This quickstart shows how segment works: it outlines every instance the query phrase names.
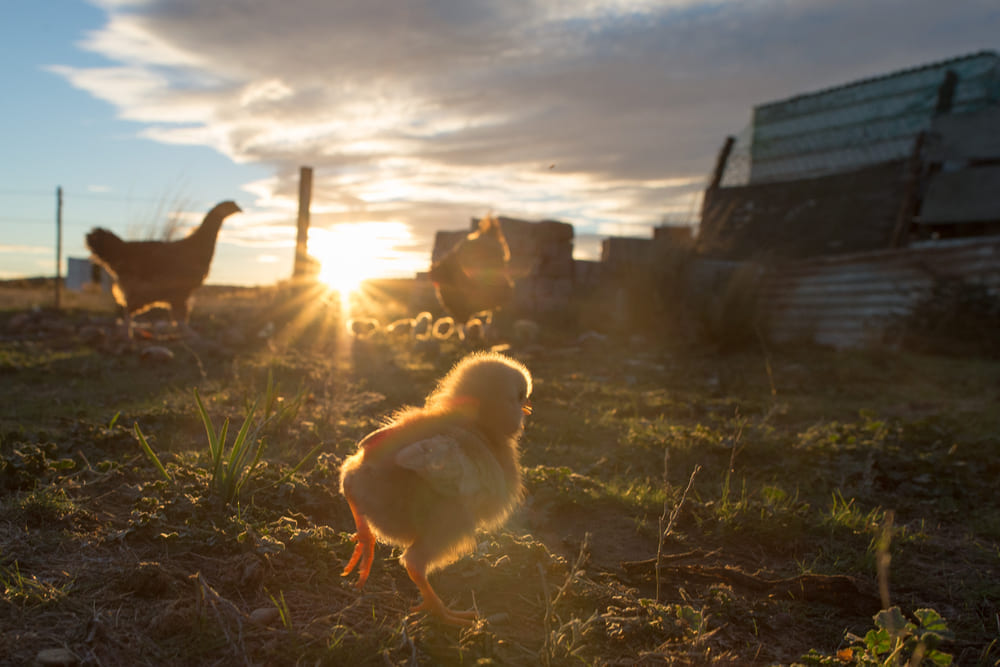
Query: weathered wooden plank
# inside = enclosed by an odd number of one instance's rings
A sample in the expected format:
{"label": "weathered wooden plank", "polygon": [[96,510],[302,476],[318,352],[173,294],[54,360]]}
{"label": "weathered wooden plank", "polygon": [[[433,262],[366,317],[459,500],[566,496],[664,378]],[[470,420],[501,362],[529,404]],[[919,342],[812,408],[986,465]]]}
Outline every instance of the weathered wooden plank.
{"label": "weathered wooden plank", "polygon": [[976,160],[1000,157],[1000,107],[991,106],[972,113],[958,114],[947,114],[936,117],[933,121],[927,146],[929,162],[939,162],[950,160]]}
{"label": "weathered wooden plank", "polygon": [[984,166],[935,174],[929,182],[920,214],[916,222],[928,224],[975,222],[983,222],[1000,220],[1000,166]]}

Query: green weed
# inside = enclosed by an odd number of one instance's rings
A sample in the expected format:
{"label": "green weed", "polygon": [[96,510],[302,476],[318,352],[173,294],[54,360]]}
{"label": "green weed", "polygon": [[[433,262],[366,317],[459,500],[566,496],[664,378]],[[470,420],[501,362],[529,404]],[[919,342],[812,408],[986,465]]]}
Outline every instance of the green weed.
{"label": "green weed", "polygon": [[42,581],[35,575],[25,575],[21,570],[18,562],[14,561],[12,565],[0,565],[0,585],[3,589],[3,599],[9,603],[25,606],[51,603],[64,597],[66,592],[66,585],[58,586]]}
{"label": "green weed", "polygon": [[25,525],[36,526],[58,523],[76,511],[76,506],[63,489],[50,486],[44,486],[14,497],[3,503],[3,508],[10,512],[10,517]]}
{"label": "green weed", "polygon": [[862,667],[891,667],[905,665],[914,667],[926,664],[944,667],[951,664],[953,659],[950,654],[939,650],[941,643],[954,638],[945,621],[938,612],[930,608],[917,609],[914,613],[917,623],[908,622],[899,607],[894,606],[879,612],[873,617],[876,626],[862,637],[847,632],[846,639],[851,643],[849,647],[841,649],[833,656],[826,656],[814,650],[802,657],[809,665],[835,665],[848,663]]}
{"label": "green weed", "polygon": [[291,614],[287,603],[283,591],[279,591],[279,594],[277,598],[269,592],[265,590],[272,603],[278,611],[281,622],[283,627],[290,632],[293,631],[291,619]]}
{"label": "green weed", "polygon": [[194,394],[199,413],[205,428],[208,442],[210,469],[210,482],[209,491],[229,505],[234,501],[260,462],[264,446],[264,440],[256,437],[263,426],[263,423],[255,429],[252,436],[250,432],[257,407],[257,400],[251,405],[227,456],[226,452],[229,418],[225,419],[220,429],[216,431],[196,389]]}
{"label": "green weed", "polygon": [[[269,413],[256,424],[254,419],[260,400],[255,401],[249,405],[242,424],[232,443],[228,443],[230,420],[226,418],[220,428],[216,430],[196,388],[194,394],[197,409],[206,433],[208,456],[209,484],[208,492],[229,505],[237,501],[247,482],[253,477],[261,462],[266,442],[262,433],[269,424],[287,416],[286,407],[276,408],[276,386],[270,381],[270,375],[264,401]],[[142,449],[166,482],[173,483],[174,479],[168,472],[136,423],[133,427]],[[322,442],[315,446],[294,466],[271,485],[276,485],[286,482],[327,444]],[[293,404],[298,405],[299,398]]]}
{"label": "green weed", "polygon": [[144,452],[157,469],[162,477],[168,482],[173,482],[172,478],[165,468],[162,462],[155,452],[149,444],[145,436],[139,427],[138,423],[134,423],[133,426],[135,435],[139,441],[140,445]]}

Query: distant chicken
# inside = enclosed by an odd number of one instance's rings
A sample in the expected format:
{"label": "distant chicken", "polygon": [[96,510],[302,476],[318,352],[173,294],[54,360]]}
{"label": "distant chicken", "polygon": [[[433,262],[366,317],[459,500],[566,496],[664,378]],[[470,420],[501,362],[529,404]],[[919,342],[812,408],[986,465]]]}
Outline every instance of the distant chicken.
{"label": "distant chicken", "polygon": [[359,565],[359,590],[368,578],[372,566],[376,538],[405,548],[400,560],[424,599],[413,611],[422,610],[454,625],[471,625],[476,613],[455,611],[446,607],[427,581],[427,573],[446,565],[473,548],[475,530],[499,526],[521,499],[523,491],[518,447],[525,416],[531,413],[532,378],[525,365],[493,351],[468,354],[451,369],[427,398],[423,408],[406,408],[394,414],[386,426],[366,436],[341,468],[341,488],[355,520],[357,545],[342,575],[347,576]]}
{"label": "distant chicken", "polygon": [[488,215],[479,221],[477,231],[471,233],[430,267],[429,275],[434,285],[439,302],[448,314],[460,323],[479,311],[492,311],[507,306],[513,298],[514,284],[510,276],[508,266],[510,251],[498,220]]}
{"label": "distant chicken", "polygon": [[86,243],[97,261],[106,268],[115,280],[113,291],[116,300],[125,312],[125,322],[130,337],[132,333],[131,316],[159,306],[168,307],[174,320],[186,326],[189,313],[189,300],[193,291],[201,285],[207,275],[214,252],[217,236],[224,219],[241,210],[233,201],[225,201],[215,206],[205,217],[199,228],[183,239],[176,241],[125,241],[107,229],[95,228],[86,237]]}

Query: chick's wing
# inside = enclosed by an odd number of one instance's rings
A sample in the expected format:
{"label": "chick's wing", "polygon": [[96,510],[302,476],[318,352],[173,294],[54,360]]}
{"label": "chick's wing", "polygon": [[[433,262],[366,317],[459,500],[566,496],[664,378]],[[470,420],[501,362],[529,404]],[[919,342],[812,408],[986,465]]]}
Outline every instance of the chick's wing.
{"label": "chick's wing", "polygon": [[395,461],[397,465],[414,471],[441,493],[445,495],[455,496],[459,495],[470,496],[479,493],[483,487],[483,481],[476,465],[465,452],[457,439],[444,435],[439,435],[414,442],[404,447],[395,454]]}

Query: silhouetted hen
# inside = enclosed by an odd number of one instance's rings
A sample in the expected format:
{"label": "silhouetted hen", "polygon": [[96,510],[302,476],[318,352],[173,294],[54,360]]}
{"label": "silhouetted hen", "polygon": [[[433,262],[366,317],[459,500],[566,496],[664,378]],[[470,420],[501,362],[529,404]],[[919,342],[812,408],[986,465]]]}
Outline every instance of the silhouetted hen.
{"label": "silhouetted hen", "polygon": [[492,311],[508,305],[513,298],[514,286],[508,268],[510,252],[498,220],[488,215],[479,221],[478,230],[471,233],[431,266],[429,274],[434,285],[438,299],[445,311],[458,322],[465,322],[470,316],[481,311]]}
{"label": "silhouetted hen", "polygon": [[214,252],[217,236],[224,219],[241,210],[233,201],[225,201],[215,206],[205,217],[201,225],[186,238],[176,241],[125,241],[107,229],[95,228],[86,237],[86,243],[97,262],[104,266],[115,280],[113,292],[118,303],[123,307],[128,334],[132,335],[131,316],[157,306],[169,307],[173,320],[186,326],[189,312],[189,300],[193,291],[201,285],[207,275]]}

